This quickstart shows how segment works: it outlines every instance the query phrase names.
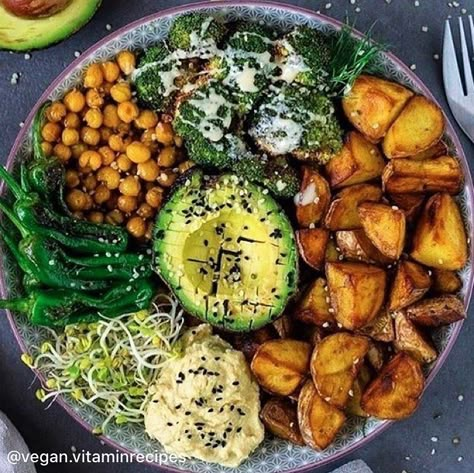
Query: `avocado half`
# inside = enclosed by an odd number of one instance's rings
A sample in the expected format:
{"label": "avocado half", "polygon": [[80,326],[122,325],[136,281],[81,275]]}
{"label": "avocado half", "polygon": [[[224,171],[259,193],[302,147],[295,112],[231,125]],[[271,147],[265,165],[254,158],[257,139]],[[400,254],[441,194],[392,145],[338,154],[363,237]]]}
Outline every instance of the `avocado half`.
{"label": "avocado half", "polygon": [[155,267],[156,271],[174,292],[187,312],[213,325],[232,331],[248,331],[258,329],[280,316],[297,287],[298,261],[294,232],[287,216],[267,190],[230,174],[218,176],[207,176],[199,169],[186,175],[159,213],[154,233]]}
{"label": "avocado half", "polygon": [[49,17],[43,17],[34,19],[19,17],[14,15],[5,9],[0,1],[0,49],[4,49],[16,51],[25,51],[43,48],[65,39],[77,31],[87,23],[95,13],[101,3],[101,0],[72,0],[70,4],[63,10]]}

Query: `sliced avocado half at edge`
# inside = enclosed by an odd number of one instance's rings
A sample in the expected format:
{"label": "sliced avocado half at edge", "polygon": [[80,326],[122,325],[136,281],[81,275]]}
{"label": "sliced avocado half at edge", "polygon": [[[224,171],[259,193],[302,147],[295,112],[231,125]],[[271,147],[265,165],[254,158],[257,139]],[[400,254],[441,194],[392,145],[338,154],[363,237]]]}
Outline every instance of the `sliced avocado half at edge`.
{"label": "sliced avocado half at edge", "polygon": [[296,292],[298,271],[298,258],[293,229],[287,217],[276,201],[269,195],[267,190],[229,174],[214,177],[206,176],[200,169],[184,175],[158,216],[154,233],[155,269],[174,292],[187,312],[215,326],[234,331],[248,331],[257,329],[274,320],[281,315],[289,299]]}
{"label": "sliced avocado half at edge", "polygon": [[77,31],[90,20],[100,5],[102,0],[72,0],[70,4],[63,10],[49,17],[42,17],[33,19],[20,17],[14,15],[5,9],[0,1],[0,49],[4,49],[18,51],[25,51],[43,48],[65,39]]}

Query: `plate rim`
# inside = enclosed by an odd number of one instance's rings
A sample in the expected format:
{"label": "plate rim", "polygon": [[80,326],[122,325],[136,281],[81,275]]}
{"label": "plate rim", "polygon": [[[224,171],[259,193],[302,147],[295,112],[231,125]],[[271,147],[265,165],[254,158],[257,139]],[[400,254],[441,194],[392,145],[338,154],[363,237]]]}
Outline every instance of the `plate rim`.
{"label": "plate rim", "polygon": [[[25,136],[29,133],[34,117],[41,106],[70,73],[79,68],[100,48],[109,42],[142,25],[166,17],[208,8],[234,8],[240,6],[251,8],[270,8],[286,10],[287,12],[307,16],[340,29],[343,22],[310,9],[272,0],[246,0],[237,2],[236,0],[207,0],[163,9],[130,22],[104,37],[92,45],[60,72],[40,96],[28,115],[12,146],[7,158],[6,165],[7,169],[11,169]],[[393,52],[384,52],[385,56],[415,84],[424,95],[434,101],[443,112],[446,123],[446,131],[458,151],[458,158],[462,164],[464,175],[464,183],[469,207],[474,210],[474,183],[465,152],[457,132],[443,107],[420,78],[400,59]],[[320,468],[343,458],[368,444],[396,422],[384,421],[367,435],[344,449],[318,461],[280,471],[284,473],[303,473]],[[104,435],[97,436],[92,433],[93,427],[78,414],[60,395],[55,401],[83,428],[98,439],[103,440],[108,446],[129,454],[135,452]],[[428,375],[424,392],[435,378],[447,359],[457,340],[464,322],[464,320],[454,323],[451,338]],[[8,320],[16,341],[23,353],[28,351],[16,325],[14,317],[10,311],[6,310]],[[474,288],[474,271],[471,271],[464,298],[464,307],[468,310]],[[161,465],[154,462],[144,462],[142,463],[171,473],[182,473],[189,471],[169,465]],[[0,294],[4,297],[6,293],[6,284],[4,271],[0,271]],[[359,30],[352,28],[352,35],[359,38],[365,36]],[[470,244],[470,261],[474,262],[474,245]],[[39,371],[33,370],[38,378],[43,382],[44,378]],[[5,184],[0,183],[0,195],[4,194]],[[474,213],[471,213],[471,223],[474,227]]]}

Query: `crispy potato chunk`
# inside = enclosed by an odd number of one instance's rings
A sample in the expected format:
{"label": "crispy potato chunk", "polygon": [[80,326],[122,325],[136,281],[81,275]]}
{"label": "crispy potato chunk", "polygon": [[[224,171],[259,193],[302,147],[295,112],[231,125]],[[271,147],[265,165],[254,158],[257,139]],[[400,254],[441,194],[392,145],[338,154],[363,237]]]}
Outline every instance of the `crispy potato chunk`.
{"label": "crispy potato chunk", "polygon": [[463,180],[463,176],[459,161],[456,158],[448,156],[443,156],[435,158],[418,161],[407,159],[401,159],[393,160],[386,165],[382,175],[382,179],[384,190],[390,194],[407,193],[446,192],[452,194],[456,194],[460,192]]}
{"label": "crispy potato chunk", "polygon": [[331,199],[331,194],[328,182],[314,169],[308,166],[303,166],[303,176],[300,191],[295,198],[296,212],[296,216],[298,223],[301,227],[308,227],[319,223],[326,213]]}
{"label": "crispy potato chunk", "polygon": [[445,123],[444,116],[440,108],[430,100],[423,96],[414,96],[408,102],[398,117],[386,133],[383,143],[383,148],[385,155],[389,158],[402,158],[412,156],[422,152],[434,146],[441,138],[444,132]]}
{"label": "crispy potato chunk", "polygon": [[288,339],[282,340],[272,340],[264,343],[260,346],[255,354],[251,364],[251,369],[257,380],[260,385],[269,392],[278,395],[287,396],[296,390],[303,380],[306,375],[309,371],[309,364],[311,353],[311,345],[305,342]]}
{"label": "crispy potato chunk", "polygon": [[428,149],[410,157],[410,159],[415,160],[423,160],[447,155],[448,151],[448,147],[443,141],[439,141]]}
{"label": "crispy potato chunk", "polygon": [[407,317],[417,325],[429,327],[437,327],[454,323],[465,318],[466,314],[463,302],[457,297],[453,295],[445,295],[435,298],[422,300],[408,307],[406,310]]}
{"label": "crispy potato chunk", "polygon": [[328,229],[316,228],[312,228],[310,229],[303,229],[296,231],[296,238],[297,244],[301,258],[311,267],[320,271],[324,266],[327,246],[330,235]]}
{"label": "crispy potato chunk", "polygon": [[344,258],[350,261],[359,261],[369,263],[389,264],[391,260],[385,256],[374,246],[365,233],[363,229],[359,230],[345,230],[336,232],[336,241],[339,249]]}
{"label": "crispy potato chunk", "polygon": [[437,353],[431,342],[427,338],[427,337],[418,330],[412,322],[408,319],[403,311],[399,311],[395,313],[395,327],[396,337],[394,343],[395,348],[399,351],[405,352],[421,363],[432,363],[437,357]]}
{"label": "crispy potato chunk", "polygon": [[395,338],[395,333],[393,320],[391,316],[386,307],[383,307],[379,312],[372,322],[360,329],[358,332],[369,337],[374,340],[387,343],[392,342]]}
{"label": "crispy potato chunk", "polygon": [[406,231],[406,219],[403,211],[384,204],[371,202],[365,202],[360,204],[358,208],[359,216],[362,226],[367,236],[378,250],[385,256],[393,260],[398,260],[404,248]]}
{"label": "crispy potato chunk", "polygon": [[343,99],[342,103],[345,114],[351,123],[364,135],[372,142],[379,142],[385,135],[391,125],[400,113],[409,99],[413,96],[413,92],[399,84],[371,76],[361,75],[356,79],[350,92]]}
{"label": "crispy potato chunk", "polygon": [[421,299],[431,287],[431,278],[428,271],[418,264],[410,261],[401,261],[398,266],[396,274],[391,288],[388,305],[390,311],[398,310],[406,307]]}
{"label": "crispy potato chunk", "polygon": [[433,272],[433,288],[435,292],[449,294],[454,294],[460,291],[462,287],[462,282],[460,278],[455,271],[440,270],[436,269]]}
{"label": "crispy potato chunk", "polygon": [[332,307],[335,311],[336,320],[345,328],[349,330],[359,329],[368,324],[375,318],[381,308],[385,298],[386,274],[384,270],[375,266],[361,263],[344,263],[327,263],[326,268],[326,273]]}
{"label": "crispy potato chunk", "polygon": [[308,380],[304,385],[300,393],[297,410],[300,431],[304,440],[307,445],[317,450],[323,450],[331,444],[339,431],[345,423],[346,417],[344,413],[322,399],[318,394],[312,380]]}
{"label": "crispy potato chunk", "polygon": [[361,408],[370,415],[380,419],[389,420],[396,420],[408,417],[416,410],[425,385],[425,380],[421,368],[420,363],[409,356],[408,354],[401,352],[394,357],[381,371],[364,393],[362,397]]}
{"label": "crispy potato chunk", "polygon": [[295,330],[293,318],[288,315],[289,314],[284,314],[272,323],[272,325],[280,338],[284,339],[288,338],[292,338],[293,334]]}
{"label": "crispy potato chunk", "polygon": [[380,188],[374,185],[368,184],[359,184],[345,188],[337,194],[335,198],[331,203],[324,222],[326,228],[334,231],[339,230],[348,230],[361,228],[361,224],[358,212],[358,205],[363,202],[370,201],[376,202],[381,200],[382,196],[382,192]]}
{"label": "crispy potato chunk", "polygon": [[427,202],[414,233],[411,257],[417,261],[427,266],[445,270],[460,270],[466,265],[468,258],[468,246],[465,227],[458,205],[452,196],[446,193],[439,193],[432,196]]}
{"label": "crispy potato chunk", "polygon": [[366,418],[370,416],[362,409],[361,405],[362,395],[371,378],[370,370],[364,365],[363,365],[360,370],[359,374],[354,382],[352,390],[352,394],[346,407],[346,412],[351,415]]}
{"label": "crispy potato chunk", "polygon": [[382,175],[385,164],[385,162],[377,146],[370,142],[357,132],[350,132],[347,136],[344,146],[339,153],[332,158],[326,166],[326,171],[328,175],[331,187],[336,188],[362,183],[376,178]]}
{"label": "crispy potato chunk", "polygon": [[326,280],[323,278],[317,278],[310,284],[296,308],[295,317],[299,320],[305,323],[312,324],[323,327],[335,326],[336,322],[334,316],[334,312],[330,310],[330,302],[328,289]]}
{"label": "crispy potato chunk", "polygon": [[267,401],[260,412],[260,416],[267,430],[278,437],[298,445],[304,446],[305,444],[299,429],[296,405],[286,399],[278,398],[272,398]]}
{"label": "crispy potato chunk", "polygon": [[311,359],[311,373],[313,381],[320,396],[327,402],[341,409],[345,407],[349,399],[351,390],[355,379],[363,363],[364,358],[369,348],[369,340],[364,336],[350,334],[346,332],[340,332],[326,337],[315,347]]}
{"label": "crispy potato chunk", "polygon": [[339,258],[340,254],[334,238],[330,237],[326,250],[326,262],[335,262],[339,261]]}
{"label": "crispy potato chunk", "polygon": [[407,222],[412,222],[416,220],[424,204],[425,197],[426,196],[422,194],[411,193],[407,194],[389,194],[390,199],[395,205],[399,207],[404,211]]}

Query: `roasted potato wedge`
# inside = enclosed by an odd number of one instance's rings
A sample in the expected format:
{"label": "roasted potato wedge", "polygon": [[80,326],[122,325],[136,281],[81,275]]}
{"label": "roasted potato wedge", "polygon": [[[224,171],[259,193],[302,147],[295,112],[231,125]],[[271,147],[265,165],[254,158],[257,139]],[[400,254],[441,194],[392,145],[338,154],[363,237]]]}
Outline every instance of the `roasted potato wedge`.
{"label": "roasted potato wedge", "polygon": [[293,334],[295,330],[294,323],[294,319],[287,314],[284,314],[276,320],[272,324],[279,337],[283,339],[292,338]]}
{"label": "roasted potato wedge", "polygon": [[361,263],[326,263],[326,273],[332,307],[335,311],[336,320],[345,328],[349,330],[359,329],[368,324],[374,319],[380,310],[384,301],[387,276],[384,270],[375,266]]}
{"label": "roasted potato wedge", "polygon": [[344,413],[332,405],[323,400],[317,392],[312,380],[308,380],[304,385],[300,393],[297,410],[300,431],[305,442],[309,446],[317,450],[323,450],[331,444],[339,431],[345,423],[346,417]]}
{"label": "roasted potato wedge", "polygon": [[251,363],[251,369],[260,386],[269,392],[278,395],[287,396],[296,390],[303,380],[305,376],[309,371],[309,365],[311,353],[311,345],[305,342],[289,339],[279,340],[273,340],[263,343],[257,350]]}
{"label": "roasted potato wedge", "polygon": [[418,95],[411,98],[397,118],[390,127],[384,138],[383,145],[384,154],[389,158],[402,158],[412,156],[422,152],[430,148],[440,141],[444,132],[445,124],[444,116],[441,110],[434,102],[423,96]]}
{"label": "roasted potato wedge", "polygon": [[459,163],[457,159],[450,156],[443,156],[435,158],[418,161],[407,159],[401,159],[393,160],[385,166],[382,176],[384,190],[390,194],[409,193],[446,192],[453,194],[459,193],[462,187],[463,177],[462,171]]}
{"label": "roasted potato wedge", "polygon": [[358,332],[369,337],[374,340],[387,343],[392,342],[395,338],[394,324],[391,316],[386,307],[383,307],[379,312],[372,322],[360,329]]}
{"label": "roasted potato wedge", "polygon": [[347,136],[344,146],[338,154],[333,157],[326,166],[326,171],[332,188],[338,188],[366,182],[381,176],[385,165],[385,162],[377,146],[367,140],[364,136],[357,132],[350,132]]}
{"label": "roasted potato wedge", "polygon": [[416,220],[423,206],[425,198],[425,195],[421,194],[412,193],[408,194],[389,194],[390,199],[395,205],[399,207],[404,211],[407,222],[412,222]]}
{"label": "roasted potato wedge", "polygon": [[313,381],[320,396],[327,402],[341,409],[345,407],[349,399],[351,390],[355,379],[363,363],[364,358],[369,348],[369,340],[365,337],[344,332],[340,332],[325,337],[315,348],[312,355],[310,364]]}
{"label": "roasted potato wedge", "polygon": [[389,420],[396,420],[408,417],[416,410],[425,385],[425,381],[420,363],[402,351],[394,357],[381,371],[376,378],[372,381],[363,395],[361,405],[362,409],[370,415],[380,419]]}
{"label": "roasted potato wedge", "polygon": [[437,353],[432,343],[428,340],[426,336],[419,331],[412,322],[408,319],[403,311],[399,311],[395,313],[395,329],[396,337],[394,343],[394,347],[399,351],[405,352],[421,363],[432,363],[437,357]]}
{"label": "roasted potato wedge", "polygon": [[439,297],[422,300],[410,306],[406,309],[406,316],[417,325],[429,327],[437,327],[454,323],[465,318],[466,314],[463,302],[457,297],[453,295],[444,295]]}
{"label": "roasted potato wedge", "polygon": [[331,310],[329,294],[326,280],[323,278],[317,278],[310,284],[296,308],[295,317],[299,320],[305,323],[317,325],[325,328],[336,325],[334,314],[334,311]]}
{"label": "roasted potato wedge", "polygon": [[376,372],[379,372],[383,367],[385,363],[386,359],[386,352],[383,347],[381,343],[371,341],[369,345],[369,349],[366,355],[366,359],[369,365],[373,367]]}
{"label": "roasted potato wedge", "polygon": [[272,398],[267,401],[260,412],[260,416],[264,425],[269,432],[278,437],[298,445],[304,446],[305,444],[299,429],[296,403],[295,404],[286,399],[278,398]]}
{"label": "roasted potato wedge", "polygon": [[351,395],[345,410],[347,414],[355,416],[366,418],[370,416],[362,409],[361,404],[362,395],[371,378],[370,370],[364,365],[360,368],[359,374],[354,382],[352,390],[352,397]]}
{"label": "roasted potato wedge", "polygon": [[350,261],[359,261],[369,263],[388,264],[392,261],[385,256],[374,246],[365,233],[361,228],[360,230],[345,230],[336,232],[336,238],[337,246],[344,258]]}
{"label": "roasted potato wedge", "polygon": [[468,258],[468,246],[465,227],[458,205],[452,196],[446,193],[439,193],[430,197],[418,222],[414,235],[411,255],[413,259],[427,266],[444,270],[460,270],[466,265]]}
{"label": "roasted potato wedge", "polygon": [[339,261],[340,254],[334,238],[330,237],[330,238],[327,245],[326,252],[326,262],[335,262]]}
{"label": "roasted potato wedge", "polygon": [[382,197],[382,192],[380,188],[371,184],[359,184],[345,188],[337,194],[335,198],[331,203],[324,222],[326,228],[334,231],[339,230],[348,230],[361,228],[361,224],[358,213],[358,205],[363,202],[370,201],[379,202]]}
{"label": "roasted potato wedge", "polygon": [[327,246],[330,235],[328,229],[316,228],[307,228],[296,231],[296,238],[297,244],[301,258],[311,267],[320,271],[324,266]]}
{"label": "roasted potato wedge", "polygon": [[438,293],[449,294],[454,294],[460,291],[462,287],[462,282],[460,278],[457,273],[453,271],[441,270],[435,269],[433,272],[433,287],[434,291]]}
{"label": "roasted potato wedge", "polygon": [[426,150],[412,156],[410,156],[410,159],[417,160],[422,160],[427,159],[434,158],[447,155],[448,151],[448,146],[442,141],[440,141],[435,144]]}
{"label": "roasted potato wedge", "polygon": [[373,76],[361,75],[355,81],[350,91],[344,98],[342,103],[345,114],[351,123],[365,136],[372,142],[379,142],[385,135],[388,129],[398,116],[408,101],[414,95],[410,90],[396,83],[381,79]]}
{"label": "roasted potato wedge", "polygon": [[390,292],[388,306],[389,311],[399,310],[408,306],[421,299],[431,287],[431,278],[429,272],[419,264],[411,261],[401,261],[398,266],[397,270]]}
{"label": "roasted potato wedge", "polygon": [[373,244],[383,255],[392,260],[398,260],[403,250],[405,244],[406,228],[406,221],[404,212],[396,208],[384,204],[373,202],[363,202],[358,207],[359,216],[364,232]]}
{"label": "roasted potato wedge", "polygon": [[296,216],[298,223],[301,227],[307,227],[318,224],[322,219],[326,213],[331,199],[331,192],[328,182],[314,169],[308,166],[303,166],[303,176],[300,191],[295,198],[296,212]]}

